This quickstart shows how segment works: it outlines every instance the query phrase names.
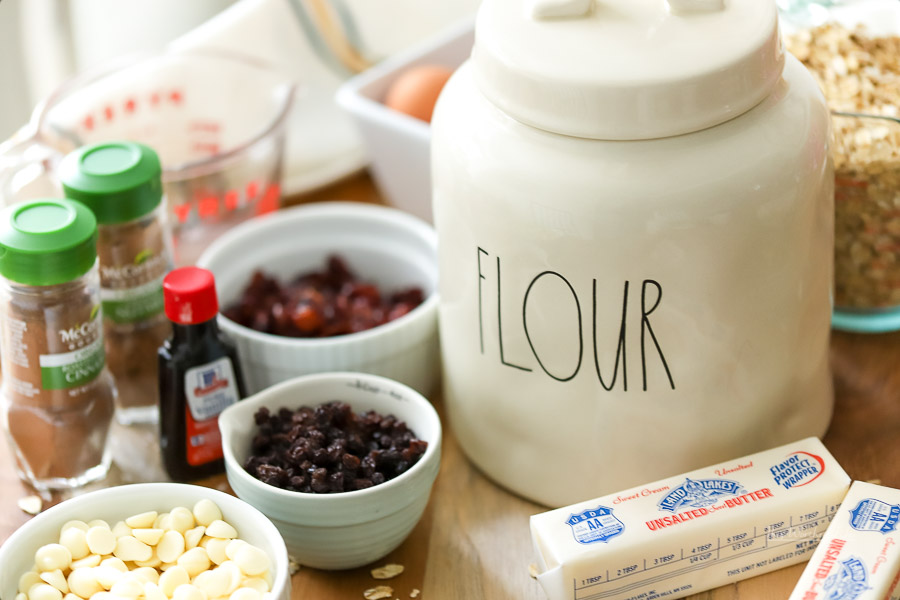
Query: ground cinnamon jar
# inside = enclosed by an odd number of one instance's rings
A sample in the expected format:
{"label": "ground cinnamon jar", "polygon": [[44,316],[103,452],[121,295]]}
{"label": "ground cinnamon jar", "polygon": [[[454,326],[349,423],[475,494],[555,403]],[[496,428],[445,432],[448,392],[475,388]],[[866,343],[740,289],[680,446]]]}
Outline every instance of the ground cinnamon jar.
{"label": "ground cinnamon jar", "polygon": [[157,349],[171,333],[171,327],[163,311],[162,279],[172,267],[171,237],[166,223],[161,180],[161,166],[156,153],[145,145],[129,142],[112,142],[83,147],[71,153],[62,161],[59,172],[66,196],[83,202],[92,210],[98,221],[98,251],[105,338],[108,365],[119,391],[118,421],[124,424],[156,422],[158,401],[156,355]]}
{"label": "ground cinnamon jar", "polygon": [[96,249],[96,221],[88,207],[66,200],[46,199],[14,205],[0,213],[0,354],[2,358],[2,415],[19,476],[40,490],[73,488],[104,477],[108,471],[107,435],[114,410],[115,386],[105,366]]}

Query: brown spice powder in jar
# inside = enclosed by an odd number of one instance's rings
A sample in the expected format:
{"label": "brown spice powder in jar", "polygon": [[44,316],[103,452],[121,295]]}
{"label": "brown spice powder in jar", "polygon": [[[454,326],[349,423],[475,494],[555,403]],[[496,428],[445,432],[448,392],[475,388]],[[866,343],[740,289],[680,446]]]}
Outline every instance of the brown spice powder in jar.
{"label": "brown spice powder in jar", "polygon": [[[115,391],[109,373],[103,368],[102,329],[95,281],[93,286],[80,280],[56,286],[10,286],[2,311],[4,400],[7,404],[8,435],[17,448],[15,458],[18,469],[29,479],[43,480],[71,479],[102,463],[109,426],[114,412]],[[70,373],[62,375],[80,383],[71,388],[61,387],[62,382],[52,382],[41,366],[42,357],[51,357],[83,350],[85,358],[73,365]]]}
{"label": "brown spice powder in jar", "polygon": [[67,155],[59,167],[60,179],[67,196],[82,202],[90,208],[98,222],[97,250],[100,266],[101,297],[103,306],[105,339],[109,368],[119,388],[118,420],[124,424],[154,422],[158,419],[158,382],[156,352],[171,333],[171,326],[164,313],[162,282],[164,276],[173,266],[171,244],[165,218],[165,202],[162,195],[161,166],[157,154],[147,146],[131,142],[110,142],[83,147]]}
{"label": "brown spice powder in jar", "polygon": [[115,404],[115,389],[105,365],[96,248],[96,220],[90,211],[80,203],[51,199],[26,202],[9,207],[0,214],[0,342],[3,371],[1,415],[20,476],[40,490],[77,487],[105,475],[110,462],[105,443]]}
{"label": "brown spice powder in jar", "polygon": [[129,422],[128,414],[131,409],[149,409],[155,411],[158,400],[157,350],[171,334],[171,325],[163,311],[162,278],[171,268],[171,253],[166,240],[167,232],[155,212],[145,218],[118,225],[99,225],[97,247],[100,264],[101,297],[103,301],[104,327],[108,367],[116,381],[119,392],[119,405]]}

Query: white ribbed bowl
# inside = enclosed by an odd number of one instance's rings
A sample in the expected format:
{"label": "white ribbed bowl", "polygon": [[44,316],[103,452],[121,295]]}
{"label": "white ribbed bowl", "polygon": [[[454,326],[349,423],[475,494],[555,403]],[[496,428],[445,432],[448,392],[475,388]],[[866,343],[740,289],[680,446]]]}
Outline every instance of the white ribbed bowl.
{"label": "white ribbed bowl", "polygon": [[[228,481],[237,495],[263,512],[278,528],[285,540],[289,554],[301,564],[322,569],[345,569],[358,567],[382,558],[402,543],[422,516],[439,469],[442,437],[440,421],[435,410],[425,398],[407,386],[382,377],[357,373],[328,373],[297,378],[268,389],[229,407],[219,417]],[[318,494],[289,491],[265,484],[248,474],[242,466],[248,456],[252,440],[258,430],[252,416],[263,405],[273,412],[284,406],[294,411],[301,406],[315,406],[333,399],[348,403],[355,412],[374,410],[384,415],[392,414],[405,422],[418,438],[428,442],[428,448],[420,460],[408,471],[396,478],[364,490],[332,494]]]}
{"label": "white ribbed bowl", "polygon": [[170,483],[145,483],[118,486],[87,493],[68,500],[39,514],[19,528],[0,548],[0,598],[15,598],[19,577],[33,567],[35,551],[45,544],[58,542],[61,527],[68,521],[103,519],[111,524],[136,514],[149,511],[166,512],[178,506],[192,507],[198,501],[205,498],[215,502],[221,510],[226,521],[235,527],[240,538],[260,548],[269,555],[272,567],[273,585],[265,600],[291,600],[291,586],[287,552],[283,539],[274,525],[261,512],[240,499],[216,490],[194,485]]}
{"label": "white ribbed bowl", "polygon": [[237,300],[256,269],[262,269],[286,282],[309,270],[323,270],[328,254],[341,255],[360,279],[373,282],[385,293],[413,286],[421,287],[426,298],[422,305],[397,320],[367,331],[328,338],[292,338],[257,332],[220,316],[220,327],[235,341],[248,393],[255,393],[275,384],[300,375],[337,371],[356,371],[377,374],[402,382],[425,394],[433,392],[438,375],[437,290],[436,234],[430,225],[397,209],[352,202],[332,202],[294,207],[248,221],[227,232],[209,247],[199,259],[198,265],[211,270],[215,276],[220,305],[224,308]]}

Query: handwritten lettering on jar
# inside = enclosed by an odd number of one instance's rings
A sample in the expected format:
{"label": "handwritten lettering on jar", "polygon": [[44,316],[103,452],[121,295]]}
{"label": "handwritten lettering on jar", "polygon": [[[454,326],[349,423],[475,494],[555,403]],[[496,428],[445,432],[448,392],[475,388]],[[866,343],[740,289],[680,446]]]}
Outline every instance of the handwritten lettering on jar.
{"label": "handwritten lettering on jar", "polygon": [[[585,350],[584,331],[584,314],[589,301],[591,308],[590,322],[594,372],[602,388],[612,392],[621,373],[622,391],[628,391],[628,372],[626,356],[627,342],[636,334],[629,335],[628,323],[632,323],[631,331],[639,330],[639,337],[643,391],[648,391],[648,360],[658,360],[670,388],[675,390],[675,382],[661,343],[653,329],[650,317],[661,306],[664,291],[658,280],[644,279],[640,285],[640,314],[629,317],[629,294],[631,282],[626,280],[623,287],[621,313],[619,317],[619,334],[616,342],[616,356],[611,375],[599,363],[601,340],[597,339],[598,323],[602,317],[597,315],[598,281],[592,278],[591,296],[585,297],[563,273],[548,270],[537,272],[531,277],[520,300],[516,299],[515,306],[521,306],[521,325],[528,348],[510,348],[504,345],[503,324],[515,323],[514,316],[503,312],[503,294],[511,291],[503,285],[501,256],[494,256],[495,269],[490,270],[491,254],[483,248],[477,246],[478,309],[480,346],[481,354],[485,355],[485,321],[495,318],[499,359],[502,365],[525,372],[542,372],[556,381],[565,382],[574,379],[582,369]],[[573,354],[576,358],[569,372],[554,372],[547,366],[549,351],[537,342],[533,324],[529,323],[529,305],[540,290],[554,284],[565,286],[572,298],[572,302],[559,305],[558,310],[567,312],[563,316],[577,321],[577,334],[567,342],[578,350]],[[485,296],[492,286],[496,291],[496,315],[488,314],[485,308]],[[529,353],[534,362],[529,365],[527,357]]]}

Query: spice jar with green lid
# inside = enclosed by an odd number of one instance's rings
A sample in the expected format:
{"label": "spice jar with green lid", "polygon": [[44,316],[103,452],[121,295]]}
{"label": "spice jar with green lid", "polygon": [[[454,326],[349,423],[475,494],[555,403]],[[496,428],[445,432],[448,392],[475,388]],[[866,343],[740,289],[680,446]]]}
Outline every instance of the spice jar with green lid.
{"label": "spice jar with green lid", "polygon": [[115,406],[115,385],[105,365],[96,245],[97,229],[95,217],[86,206],[69,200],[45,199],[10,206],[0,213],[0,355],[2,359],[2,417],[19,476],[39,490],[75,488],[106,476],[110,461],[106,441]]}
{"label": "spice jar with green lid", "polygon": [[66,156],[59,167],[60,177],[66,197],[82,202],[92,210],[98,222],[97,252],[99,257],[101,291],[108,365],[119,389],[118,421],[124,424],[156,422],[158,416],[158,387],[156,352],[172,331],[163,311],[162,279],[173,266],[171,238],[167,224],[161,180],[161,167],[157,154],[147,146],[131,142],[111,142],[82,147]]}

